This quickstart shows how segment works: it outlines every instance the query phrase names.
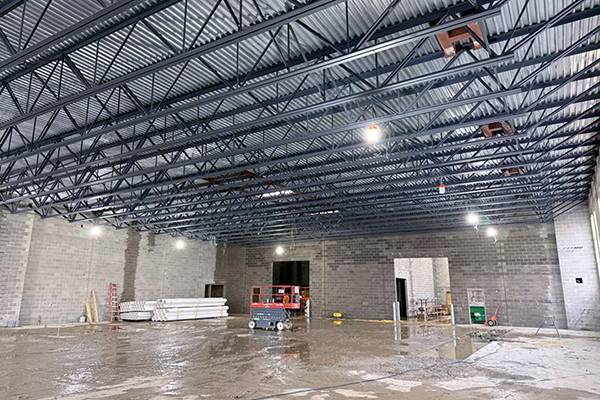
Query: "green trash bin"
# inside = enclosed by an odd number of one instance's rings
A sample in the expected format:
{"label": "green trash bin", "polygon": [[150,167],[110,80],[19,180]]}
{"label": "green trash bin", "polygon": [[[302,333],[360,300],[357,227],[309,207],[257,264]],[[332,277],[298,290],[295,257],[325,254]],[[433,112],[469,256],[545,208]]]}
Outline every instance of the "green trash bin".
{"label": "green trash bin", "polygon": [[476,324],[485,324],[486,320],[485,306],[470,306],[470,310],[471,323]]}

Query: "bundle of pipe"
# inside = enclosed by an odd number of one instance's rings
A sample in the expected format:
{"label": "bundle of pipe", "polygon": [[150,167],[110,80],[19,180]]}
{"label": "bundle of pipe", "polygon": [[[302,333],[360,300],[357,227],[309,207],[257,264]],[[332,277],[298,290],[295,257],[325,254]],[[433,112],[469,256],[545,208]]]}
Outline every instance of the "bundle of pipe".
{"label": "bundle of pipe", "polygon": [[120,302],[120,314],[121,320],[133,321],[152,320],[153,310],[156,304],[156,301],[132,301],[128,302]]}
{"label": "bundle of pipe", "polygon": [[122,313],[120,314],[121,320],[130,321],[148,321],[152,319],[153,313],[152,311],[128,311],[130,312]]}
{"label": "bundle of pipe", "polygon": [[153,311],[157,301],[131,301],[127,302],[120,302],[120,313],[133,312],[144,312]]}
{"label": "bundle of pipe", "polygon": [[226,299],[222,298],[194,298],[184,299],[181,298],[177,299],[161,299],[157,301],[153,312],[152,321],[170,321],[196,319],[213,318],[224,317],[228,316],[228,306],[225,307]]}

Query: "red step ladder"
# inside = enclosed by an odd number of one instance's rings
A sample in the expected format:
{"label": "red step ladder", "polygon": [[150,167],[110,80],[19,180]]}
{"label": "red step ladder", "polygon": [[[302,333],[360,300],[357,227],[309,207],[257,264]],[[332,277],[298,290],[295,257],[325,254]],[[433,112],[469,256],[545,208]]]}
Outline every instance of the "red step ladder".
{"label": "red step ladder", "polygon": [[108,322],[119,321],[120,319],[120,305],[119,296],[116,283],[109,283],[108,290],[107,318]]}

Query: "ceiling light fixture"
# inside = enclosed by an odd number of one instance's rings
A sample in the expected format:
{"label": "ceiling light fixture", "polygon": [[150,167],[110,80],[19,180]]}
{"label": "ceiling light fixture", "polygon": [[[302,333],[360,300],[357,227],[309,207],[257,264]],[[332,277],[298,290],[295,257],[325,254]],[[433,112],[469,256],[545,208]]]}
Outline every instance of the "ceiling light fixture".
{"label": "ceiling light fixture", "polygon": [[174,245],[177,250],[181,250],[185,248],[186,246],[186,244],[185,240],[181,239],[177,239]]}
{"label": "ceiling light fixture", "polygon": [[92,237],[98,237],[102,235],[103,231],[102,227],[97,225],[94,225],[90,228],[89,233]]}
{"label": "ceiling light fixture", "polygon": [[339,210],[328,210],[326,211],[322,211],[309,213],[307,214],[313,216],[322,215],[326,215],[335,214],[339,213]]}
{"label": "ceiling light fixture", "polygon": [[278,191],[275,191],[261,194],[260,197],[263,198],[271,198],[276,197],[293,194],[294,192],[291,190],[282,190]]}
{"label": "ceiling light fixture", "polygon": [[478,215],[474,213],[470,213],[466,215],[466,220],[469,225],[478,225],[480,221],[479,215]]}
{"label": "ceiling light fixture", "polygon": [[497,232],[497,230],[493,227],[488,227],[486,230],[486,235],[487,237],[491,237],[496,238]]}
{"label": "ceiling light fixture", "polygon": [[380,125],[377,124],[373,124],[368,126],[364,133],[364,139],[367,143],[374,144],[380,141],[382,136],[382,131]]}
{"label": "ceiling light fixture", "polygon": [[275,249],[275,254],[278,255],[283,255],[285,252],[285,250],[283,246],[277,246]]}

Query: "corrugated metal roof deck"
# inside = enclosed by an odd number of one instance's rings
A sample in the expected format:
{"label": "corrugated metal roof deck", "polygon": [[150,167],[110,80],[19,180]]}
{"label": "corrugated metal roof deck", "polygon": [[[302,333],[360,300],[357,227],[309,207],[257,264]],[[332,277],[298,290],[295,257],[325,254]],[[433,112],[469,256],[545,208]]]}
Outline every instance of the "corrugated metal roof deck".
{"label": "corrugated metal roof deck", "polygon": [[[477,210],[491,223],[551,220],[558,212],[586,198],[597,146],[600,75],[600,1],[536,0],[478,1],[305,1],[261,0],[115,1],[102,7],[100,2],[29,0],[0,18],[0,204],[17,213],[29,207],[44,216],[63,215],[72,220],[98,220],[121,226],[235,242],[285,240],[293,230],[295,238],[429,229],[462,225],[456,213]],[[454,59],[444,57],[432,33],[366,55],[352,56],[366,47],[389,43],[468,15],[498,8],[498,14],[479,20],[487,45],[480,49],[463,47]],[[509,120],[517,129],[514,136],[484,140],[479,126],[495,119]],[[385,138],[372,146],[362,140],[366,125],[379,122]],[[372,210],[386,225],[357,223]],[[315,231],[314,217],[336,224]],[[450,186],[444,196],[436,192],[441,180]],[[518,175],[505,176],[506,168],[521,168]],[[423,215],[435,215],[440,224],[432,225]],[[319,65],[340,58],[346,60],[324,67]],[[523,206],[511,209],[511,198]],[[296,73],[310,65],[312,72]]]}

